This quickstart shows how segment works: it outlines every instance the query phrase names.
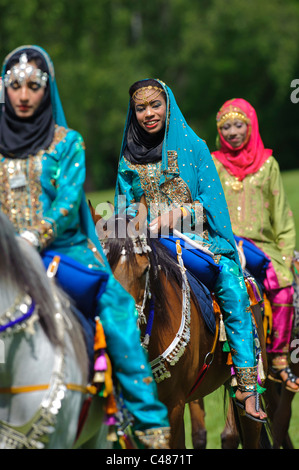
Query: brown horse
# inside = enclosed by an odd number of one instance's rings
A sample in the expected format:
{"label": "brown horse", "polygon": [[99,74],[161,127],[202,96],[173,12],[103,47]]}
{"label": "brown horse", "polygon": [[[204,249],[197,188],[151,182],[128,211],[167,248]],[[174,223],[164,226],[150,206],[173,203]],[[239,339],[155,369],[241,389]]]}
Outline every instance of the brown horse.
{"label": "brown horse", "polygon": [[[150,336],[147,347],[154,376],[157,382],[159,398],[168,408],[171,431],[171,449],[185,448],[184,429],[183,423],[185,404],[201,399],[214,391],[230,379],[230,367],[227,363],[227,354],[222,351],[223,344],[218,339],[218,315],[215,334],[211,333],[204,320],[197,301],[189,287],[184,270],[158,241],[152,238],[133,237],[119,238],[117,229],[112,238],[107,231],[104,246],[109,263],[115,276],[123,286],[134,298],[140,314],[140,328],[144,346]],[[259,448],[260,436],[262,424],[239,415],[240,430],[243,448]],[[152,326],[149,337],[147,336],[148,328],[152,321]],[[117,227],[117,220],[109,226]],[[180,254],[178,249],[178,259],[180,262]],[[150,302],[154,300],[154,309]],[[145,320],[146,324],[141,323]]]}

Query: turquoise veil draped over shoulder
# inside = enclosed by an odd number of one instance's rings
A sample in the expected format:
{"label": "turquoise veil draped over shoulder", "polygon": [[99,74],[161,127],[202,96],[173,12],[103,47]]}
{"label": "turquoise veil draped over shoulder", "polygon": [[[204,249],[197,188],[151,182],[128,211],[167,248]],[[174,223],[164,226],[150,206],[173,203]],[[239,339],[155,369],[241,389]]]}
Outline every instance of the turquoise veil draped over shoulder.
{"label": "turquoise veil draped over shoulder", "polygon": [[[33,49],[40,53],[44,58],[47,64],[49,71],[49,82],[53,115],[54,120],[56,125],[68,128],[67,123],[62,105],[59,94],[55,76],[54,66],[50,57],[44,49],[36,45],[24,45],[15,49],[7,55],[4,61],[2,69],[2,84],[3,82],[7,63],[14,54],[28,48]],[[97,236],[92,218],[86,200],[85,193],[83,192],[80,208],[80,218],[83,231],[85,232],[87,236],[95,245],[102,255],[102,248]],[[0,116],[1,116],[5,103],[0,106]],[[105,264],[107,268],[111,269],[104,255]]]}
{"label": "turquoise veil draped over shoulder", "polygon": [[[227,205],[220,180],[210,152],[205,142],[199,138],[187,123],[176,101],[173,93],[169,87],[159,79],[154,79],[161,84],[165,92],[167,100],[167,110],[165,130],[165,135],[162,148],[162,171],[159,184],[161,185],[177,176],[181,177],[189,187],[193,200],[203,204],[208,220],[210,241],[211,245],[209,249],[216,254],[223,254],[235,260],[240,267],[239,258],[234,239]],[[120,160],[124,154],[127,132],[131,119],[132,111],[129,103],[120,156]],[[177,154],[178,166],[169,165],[169,152]],[[118,184],[116,190],[115,201],[119,194]]]}

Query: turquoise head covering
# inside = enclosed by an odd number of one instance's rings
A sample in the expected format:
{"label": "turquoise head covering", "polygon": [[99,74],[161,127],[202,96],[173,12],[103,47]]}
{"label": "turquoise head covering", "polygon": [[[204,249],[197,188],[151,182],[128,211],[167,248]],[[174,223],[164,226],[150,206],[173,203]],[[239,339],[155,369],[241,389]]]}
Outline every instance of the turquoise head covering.
{"label": "turquoise head covering", "polygon": [[[234,239],[227,205],[220,180],[210,152],[205,142],[199,138],[187,123],[180,109],[170,88],[161,80],[155,79],[161,84],[166,95],[167,103],[167,109],[165,125],[165,134],[162,149],[162,169],[159,186],[179,175],[189,187],[193,201],[202,203],[208,219],[210,242],[210,250],[216,254],[224,254],[234,259],[239,264],[239,258]],[[120,160],[124,154],[127,134],[132,114],[132,110],[129,103],[120,156]],[[177,155],[178,165],[169,165],[169,154]],[[119,188],[117,184],[115,201],[117,200]]]}

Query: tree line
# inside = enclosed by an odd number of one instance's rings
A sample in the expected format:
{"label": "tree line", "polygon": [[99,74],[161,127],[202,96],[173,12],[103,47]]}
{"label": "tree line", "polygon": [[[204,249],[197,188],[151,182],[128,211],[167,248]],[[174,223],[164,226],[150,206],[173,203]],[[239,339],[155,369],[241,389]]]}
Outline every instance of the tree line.
{"label": "tree line", "polygon": [[299,112],[299,2],[295,0],[246,0],[153,0],[146,2],[131,0],[50,0],[0,0],[0,51],[2,59],[14,48],[23,44],[37,44],[46,49],[54,63],[59,91],[69,126],[76,129],[83,135],[86,145],[87,175],[86,190],[113,188],[127,110],[129,86],[136,80],[149,77],[160,78],[170,86],[187,121],[199,136],[206,140],[211,151],[215,149],[216,133],[215,115],[223,102],[234,97],[244,97],[254,106],[258,114],[261,134],[266,147],[272,148],[282,170],[298,168],[297,150],[299,146],[298,120]]}

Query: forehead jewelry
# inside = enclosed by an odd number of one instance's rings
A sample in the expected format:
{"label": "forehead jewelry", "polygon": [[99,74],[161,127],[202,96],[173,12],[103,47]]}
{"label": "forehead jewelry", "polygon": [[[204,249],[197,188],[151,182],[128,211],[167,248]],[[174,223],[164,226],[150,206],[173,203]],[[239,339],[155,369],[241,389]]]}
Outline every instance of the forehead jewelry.
{"label": "forehead jewelry", "polygon": [[[160,88],[155,86],[145,86],[147,87],[142,87],[136,90],[132,96],[132,98],[135,103],[141,101],[143,102],[143,104],[147,105],[152,101],[158,98],[158,97],[163,90],[163,89]],[[146,94],[147,91],[150,91],[150,94]]]}
{"label": "forehead jewelry", "polygon": [[230,106],[225,108],[222,110],[221,108],[217,115],[216,119],[218,128],[222,126],[226,120],[230,119],[238,119],[247,124],[251,123],[250,122],[250,121],[244,113],[238,108],[233,106]]}
{"label": "forehead jewelry", "polygon": [[36,83],[42,87],[46,86],[48,78],[48,73],[44,72],[30,64],[28,64],[28,59],[26,53],[23,53],[20,57],[19,62],[13,66],[10,70],[7,71],[4,77],[4,83],[7,88],[16,81],[22,86],[29,80]]}

